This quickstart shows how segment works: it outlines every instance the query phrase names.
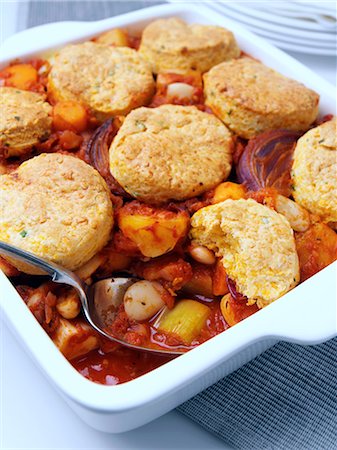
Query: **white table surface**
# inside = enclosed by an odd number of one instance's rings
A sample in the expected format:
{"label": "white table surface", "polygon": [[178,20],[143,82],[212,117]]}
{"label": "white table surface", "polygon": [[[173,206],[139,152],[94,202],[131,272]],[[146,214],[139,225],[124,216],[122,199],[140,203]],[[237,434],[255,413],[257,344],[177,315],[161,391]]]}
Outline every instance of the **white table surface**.
{"label": "white table surface", "polygon": [[[4,450],[39,450],[78,450],[108,449],[112,450],[149,449],[219,449],[230,450],[223,442],[175,411],[169,413],[149,424],[134,431],[116,435],[108,434],[93,430],[81,421],[59,396],[50,385],[13,337],[4,323],[0,320],[0,448]],[[331,57],[321,57],[292,53],[293,56],[335,85],[336,81],[336,60]],[[0,0],[0,43],[16,31],[17,1]]]}

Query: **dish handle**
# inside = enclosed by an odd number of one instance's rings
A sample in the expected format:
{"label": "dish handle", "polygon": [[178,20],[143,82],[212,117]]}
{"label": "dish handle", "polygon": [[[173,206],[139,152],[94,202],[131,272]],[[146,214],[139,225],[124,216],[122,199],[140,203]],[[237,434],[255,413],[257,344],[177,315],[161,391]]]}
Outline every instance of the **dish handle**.
{"label": "dish handle", "polygon": [[[301,344],[318,344],[337,336],[337,309],[336,305],[337,295],[337,291],[336,287],[337,281],[337,261],[324,269],[308,280],[299,285],[280,299],[260,312],[259,314],[264,337],[274,337],[284,341]],[[271,313],[268,318],[268,312]]]}

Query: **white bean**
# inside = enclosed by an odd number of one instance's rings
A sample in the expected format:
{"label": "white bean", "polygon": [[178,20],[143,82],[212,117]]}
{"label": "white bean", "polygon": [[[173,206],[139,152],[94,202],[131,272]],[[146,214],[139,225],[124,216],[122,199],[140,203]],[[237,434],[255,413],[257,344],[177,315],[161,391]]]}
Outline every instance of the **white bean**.
{"label": "white bean", "polygon": [[277,212],[285,216],[288,220],[291,226],[295,231],[304,232],[309,228],[310,224],[310,216],[307,210],[306,210],[298,204],[291,200],[281,195],[277,195],[275,205]]}
{"label": "white bean", "polygon": [[214,253],[206,247],[199,245],[192,246],[194,245],[192,245],[189,251],[190,254],[194,260],[202,264],[209,265],[215,264],[216,260]]}
{"label": "white bean", "polygon": [[194,88],[190,85],[186,83],[177,82],[175,83],[169,84],[167,90],[167,96],[173,98],[171,97],[176,97],[180,99],[191,99],[193,94]]}
{"label": "white bean", "polygon": [[131,320],[142,321],[149,319],[157,313],[165,304],[163,297],[165,290],[159,283],[143,280],[135,283],[126,290],[124,297],[124,306],[126,314]]}

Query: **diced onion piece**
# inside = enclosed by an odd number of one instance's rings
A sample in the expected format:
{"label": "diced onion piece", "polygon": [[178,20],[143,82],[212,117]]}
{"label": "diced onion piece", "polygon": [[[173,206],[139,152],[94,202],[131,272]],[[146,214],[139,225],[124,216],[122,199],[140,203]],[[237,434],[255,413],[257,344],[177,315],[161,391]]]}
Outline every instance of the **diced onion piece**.
{"label": "diced onion piece", "polygon": [[277,189],[278,192],[288,197],[291,195],[291,181],[290,172],[292,164],[293,152],[297,139],[303,134],[294,130],[271,130],[260,134],[256,138],[250,139],[241,156],[239,162],[236,167],[236,171],[239,182],[244,184],[248,190],[257,191],[269,187]]}
{"label": "diced onion piece", "polygon": [[128,38],[126,32],[121,29],[116,28],[108,31],[100,35],[95,41],[100,44],[119,47],[128,46]]}
{"label": "diced onion piece", "polygon": [[309,228],[310,224],[310,217],[309,212],[295,202],[287,198],[282,195],[277,195],[275,201],[275,207],[277,212],[285,216],[288,220],[293,230],[300,232],[304,232]]}
{"label": "diced onion piece", "polygon": [[85,281],[90,278],[97,269],[105,262],[106,258],[105,254],[99,253],[98,253],[76,271],[76,275],[84,281]]}
{"label": "diced onion piece", "polygon": [[50,70],[50,66],[48,62],[46,61],[38,70],[38,75],[42,76],[48,74],[49,70]]}
{"label": "diced onion piece", "polygon": [[118,129],[117,127],[119,122],[117,119],[111,119],[105,121],[101,126],[94,131],[90,139],[85,144],[85,154],[88,161],[101,175],[107,183],[110,190],[114,194],[128,198],[131,198],[112,176],[109,167],[109,149],[113,139],[117,133]]}
{"label": "diced onion piece", "polygon": [[19,89],[28,89],[32,83],[36,82],[38,78],[38,74],[36,69],[32,65],[28,64],[17,64],[7,67],[2,73],[6,80],[6,84],[10,86],[15,87]]}
{"label": "diced onion piece", "polygon": [[81,306],[78,294],[72,289],[66,292],[59,297],[58,296],[56,307],[57,310],[62,317],[66,319],[73,319],[79,315]]}
{"label": "diced onion piece", "polygon": [[79,356],[82,356],[99,347],[98,339],[92,327],[80,320],[74,320],[70,321],[62,318],[52,336],[52,339],[54,343],[68,360],[71,360]]}
{"label": "diced onion piece", "polygon": [[152,282],[144,280],[135,283],[126,290],[124,297],[124,305],[125,311],[130,320],[141,321],[147,320],[154,316],[157,312],[165,306],[165,302],[164,300],[166,292],[164,288],[157,282]]}
{"label": "diced onion piece", "polygon": [[53,109],[53,125],[56,130],[61,131],[68,130],[78,132],[82,132],[87,128],[88,120],[88,115],[85,107],[81,104],[75,101],[65,101],[56,103]]}
{"label": "diced onion piece", "polygon": [[192,99],[193,94],[194,90],[193,86],[190,85],[186,83],[177,82],[175,83],[169,84],[167,88],[167,95],[169,98],[188,99]]}
{"label": "diced onion piece", "polygon": [[231,182],[223,182],[216,187],[214,193],[212,200],[212,204],[218,203],[224,201],[228,199],[237,200],[245,197],[246,190],[244,185]]}
{"label": "diced onion piece", "polygon": [[167,333],[171,333],[178,337],[186,344],[191,344],[191,342],[197,338],[205,325],[210,313],[210,308],[203,304],[193,300],[185,299],[179,301],[172,310],[167,310],[160,319],[160,320],[157,326],[159,331],[162,331]]}

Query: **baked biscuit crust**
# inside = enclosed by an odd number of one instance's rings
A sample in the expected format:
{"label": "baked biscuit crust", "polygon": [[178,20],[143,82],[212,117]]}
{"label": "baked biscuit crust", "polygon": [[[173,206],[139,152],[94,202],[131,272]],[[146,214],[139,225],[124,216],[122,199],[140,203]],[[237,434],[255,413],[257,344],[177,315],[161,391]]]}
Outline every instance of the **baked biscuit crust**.
{"label": "baked biscuit crust", "polygon": [[139,51],[142,56],[151,63],[155,73],[169,71],[183,70],[182,71],[196,70],[204,72],[220,62],[239,57],[240,51],[235,40],[233,33],[219,26],[208,26],[196,24],[187,24],[183,20],[176,18],[170,18],[168,19],[161,19],[153,22],[146,27],[143,32]]}
{"label": "baked biscuit crust", "polygon": [[91,42],[87,42],[80,44],[67,46],[60,50],[53,58],[52,67],[48,80],[48,93],[54,101],[73,100],[79,101],[86,105],[98,120],[102,121],[115,115],[124,115],[133,109],[146,104],[150,101],[153,94],[155,85],[149,64],[133,49],[125,47],[110,47]]}
{"label": "baked biscuit crust", "polygon": [[5,157],[20,156],[24,154],[42,139],[48,137],[51,131],[51,106],[47,103],[42,95],[34,92],[26,91],[11,87],[0,87],[0,145],[6,148]]}
{"label": "baked biscuit crust", "polygon": [[248,297],[248,304],[256,302],[259,308],[266,306],[286,293],[298,283],[300,278],[298,257],[293,232],[287,219],[273,210],[250,199],[230,200],[200,209],[191,217],[191,228],[190,235],[197,243],[205,246],[220,256],[227,274],[236,283],[237,291]]}
{"label": "baked biscuit crust", "polygon": [[309,131],[298,140],[294,153],[292,171],[293,196],[296,201],[312,213],[319,215],[323,222],[331,222],[337,225],[337,122],[335,118]]}
{"label": "baked biscuit crust", "polygon": [[306,131],[317,116],[319,98],[318,94],[296,81],[282,75],[261,63],[249,57],[237,59],[222,63],[214,67],[204,75],[204,92],[206,99],[206,103],[221,120],[234,132],[244,138],[249,139],[264,131],[281,128],[299,131]]}
{"label": "baked biscuit crust", "polygon": [[230,133],[220,120],[210,114],[202,112],[193,106],[164,105],[157,108],[140,108],[131,112],[126,118],[110,148],[110,169],[112,174],[127,192],[137,199],[156,204],[172,200],[184,200],[198,195],[214,187],[227,178],[231,170],[232,152],[232,138]]}
{"label": "baked biscuit crust", "polygon": [[[94,256],[109,240],[113,222],[113,212],[109,191],[105,182],[96,170],[78,158],[66,155],[51,153],[53,154],[42,154],[25,162],[13,173],[0,176],[0,240],[4,241],[61,265],[69,270],[76,270]],[[20,263],[11,261],[18,269],[28,273],[36,273],[32,268]]]}

